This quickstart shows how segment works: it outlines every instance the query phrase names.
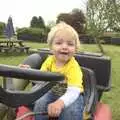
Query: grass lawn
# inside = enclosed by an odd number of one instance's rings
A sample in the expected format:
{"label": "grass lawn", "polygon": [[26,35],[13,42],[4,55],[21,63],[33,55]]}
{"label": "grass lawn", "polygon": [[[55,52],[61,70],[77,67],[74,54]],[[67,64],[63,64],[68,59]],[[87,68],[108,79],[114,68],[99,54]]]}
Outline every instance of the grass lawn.
{"label": "grass lawn", "polygon": [[[111,77],[112,81],[112,86],[111,91],[104,93],[102,99],[103,102],[109,104],[109,106],[110,106],[112,110],[113,120],[119,120],[120,118],[120,107],[119,109],[120,104],[119,99],[120,101],[120,94],[119,96],[120,90],[120,79],[119,81],[120,77],[120,46],[107,45],[103,45],[105,52],[106,55],[109,56],[110,56],[112,63],[112,73]],[[4,64],[17,65],[28,55],[25,54],[17,54],[19,53],[6,54],[0,53],[0,64]],[[99,50],[96,45],[83,45],[85,44],[81,45],[81,51],[95,52],[99,52]],[[33,42],[26,42],[25,44],[29,46],[33,49],[38,48],[42,48],[40,47],[44,48],[48,46],[46,44],[42,44]]]}

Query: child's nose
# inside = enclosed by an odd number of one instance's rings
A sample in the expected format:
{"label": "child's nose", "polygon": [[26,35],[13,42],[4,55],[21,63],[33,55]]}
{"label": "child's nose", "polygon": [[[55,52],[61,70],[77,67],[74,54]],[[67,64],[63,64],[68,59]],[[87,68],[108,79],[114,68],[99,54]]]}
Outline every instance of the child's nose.
{"label": "child's nose", "polygon": [[62,47],[62,48],[66,49],[67,48],[67,44],[63,44]]}

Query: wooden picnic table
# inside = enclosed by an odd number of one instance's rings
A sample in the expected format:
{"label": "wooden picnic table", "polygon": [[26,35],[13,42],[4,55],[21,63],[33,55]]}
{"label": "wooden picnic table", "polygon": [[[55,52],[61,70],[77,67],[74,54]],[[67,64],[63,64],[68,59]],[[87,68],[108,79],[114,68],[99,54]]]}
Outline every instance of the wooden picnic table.
{"label": "wooden picnic table", "polygon": [[0,40],[0,51],[4,51],[7,52],[12,49],[17,50],[19,50],[21,52],[26,51],[27,54],[28,52],[30,47],[29,46],[25,46],[23,42],[25,41],[22,40]]}
{"label": "wooden picnic table", "polygon": [[0,42],[0,46],[2,46],[13,47],[13,46],[18,44],[18,45],[23,47],[24,46],[23,42],[25,41],[22,40],[1,40]]}

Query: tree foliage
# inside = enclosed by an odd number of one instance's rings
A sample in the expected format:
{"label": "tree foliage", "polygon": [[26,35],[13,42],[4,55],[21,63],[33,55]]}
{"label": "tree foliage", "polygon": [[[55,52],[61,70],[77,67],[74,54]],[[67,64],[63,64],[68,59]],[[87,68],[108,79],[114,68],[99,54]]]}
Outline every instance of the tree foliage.
{"label": "tree foliage", "polygon": [[38,27],[37,24],[38,20],[36,16],[33,16],[31,22],[30,23],[30,27],[34,27],[32,28]]}
{"label": "tree foliage", "polygon": [[39,28],[45,28],[45,23],[42,17],[40,15],[38,18],[38,24]]}
{"label": "tree foliage", "polygon": [[40,15],[39,17],[33,16],[31,22],[30,23],[30,27],[35,28],[45,28],[45,23],[42,17]]}
{"label": "tree foliage", "polygon": [[115,0],[88,0],[87,5],[87,30],[89,34],[96,38],[96,42],[97,42],[102,53],[103,52],[104,52],[103,48],[101,46],[99,37],[103,35],[103,33],[109,30],[113,31],[115,27],[116,29],[120,28],[120,6],[119,8],[120,4]]}
{"label": "tree foliage", "polygon": [[108,6],[109,7],[107,7],[109,11],[108,10],[109,14],[107,15],[109,15],[109,19],[108,19],[110,22],[110,27],[109,25],[110,30],[117,32],[120,32],[120,1],[118,0],[109,0],[108,2],[107,0]]}
{"label": "tree foliage", "polygon": [[115,27],[116,28],[120,28],[120,3],[115,0],[88,0],[87,9],[87,26],[88,30],[92,32],[92,34],[95,33],[93,34],[99,35],[105,31],[109,31],[107,30],[113,31]]}
{"label": "tree foliage", "polygon": [[73,9],[72,12],[68,13],[61,13],[58,15],[56,23],[61,22],[59,21],[63,21],[75,28],[78,33],[80,34],[85,32],[84,29],[84,25],[86,22],[84,14],[81,10],[77,9]]}
{"label": "tree foliage", "polygon": [[3,35],[5,27],[5,23],[4,22],[0,22],[0,35]]}

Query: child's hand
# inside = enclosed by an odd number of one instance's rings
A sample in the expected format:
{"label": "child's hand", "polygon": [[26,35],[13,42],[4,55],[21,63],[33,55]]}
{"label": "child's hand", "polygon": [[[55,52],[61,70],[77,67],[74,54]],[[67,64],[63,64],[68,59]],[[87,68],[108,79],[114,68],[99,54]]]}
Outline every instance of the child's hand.
{"label": "child's hand", "polygon": [[61,112],[64,107],[64,102],[62,100],[58,100],[48,105],[48,115],[51,117],[58,117],[59,116]]}
{"label": "child's hand", "polygon": [[22,68],[31,68],[29,65],[25,64],[19,64],[19,67]]}

